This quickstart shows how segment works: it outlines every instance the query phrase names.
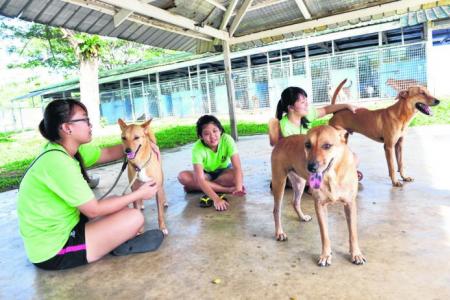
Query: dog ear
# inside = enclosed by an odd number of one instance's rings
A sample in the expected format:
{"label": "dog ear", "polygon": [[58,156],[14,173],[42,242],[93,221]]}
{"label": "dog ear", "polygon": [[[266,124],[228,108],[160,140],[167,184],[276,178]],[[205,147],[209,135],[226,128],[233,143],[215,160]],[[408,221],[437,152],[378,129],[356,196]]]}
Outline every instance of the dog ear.
{"label": "dog ear", "polygon": [[141,127],[144,127],[142,128],[147,129],[151,122],[153,118],[150,118],[150,119],[146,121],[142,124],[141,123]]}
{"label": "dog ear", "polygon": [[118,120],[118,125],[120,126],[121,130],[124,130],[127,126],[125,122],[120,118]]}
{"label": "dog ear", "polygon": [[153,118],[151,118],[145,122],[141,125],[144,129],[144,133],[149,137],[152,142],[156,144],[157,142],[156,137],[154,133],[150,128],[149,126]]}
{"label": "dog ear", "polygon": [[338,132],[341,142],[347,144],[348,142],[349,132],[345,129],[343,127],[337,126],[335,127]]}
{"label": "dog ear", "polygon": [[402,99],[406,99],[409,95],[409,90],[404,90],[400,91],[397,97],[399,100]]}

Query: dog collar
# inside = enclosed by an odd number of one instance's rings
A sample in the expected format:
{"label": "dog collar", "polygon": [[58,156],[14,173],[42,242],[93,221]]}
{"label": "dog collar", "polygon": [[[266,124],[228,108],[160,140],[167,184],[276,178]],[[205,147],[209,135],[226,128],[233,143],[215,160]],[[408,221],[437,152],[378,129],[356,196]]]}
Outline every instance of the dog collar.
{"label": "dog collar", "polygon": [[150,151],[150,155],[147,161],[140,167],[132,162],[130,160],[129,162],[135,169],[138,173],[142,170],[146,168],[150,162],[150,161],[152,157],[153,151]]}

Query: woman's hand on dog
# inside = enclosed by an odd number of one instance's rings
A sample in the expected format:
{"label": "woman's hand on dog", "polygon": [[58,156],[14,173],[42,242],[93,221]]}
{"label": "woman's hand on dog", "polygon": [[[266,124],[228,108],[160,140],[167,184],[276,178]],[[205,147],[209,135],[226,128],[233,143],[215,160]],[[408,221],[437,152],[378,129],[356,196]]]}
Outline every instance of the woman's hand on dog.
{"label": "woman's hand on dog", "polygon": [[347,109],[351,111],[352,113],[356,113],[356,112],[359,108],[360,107],[351,104],[347,104]]}
{"label": "woman's hand on dog", "polygon": [[154,179],[151,179],[150,181],[143,183],[142,184],[137,190],[142,199],[149,199],[153,197],[156,193],[158,190],[158,188]]}

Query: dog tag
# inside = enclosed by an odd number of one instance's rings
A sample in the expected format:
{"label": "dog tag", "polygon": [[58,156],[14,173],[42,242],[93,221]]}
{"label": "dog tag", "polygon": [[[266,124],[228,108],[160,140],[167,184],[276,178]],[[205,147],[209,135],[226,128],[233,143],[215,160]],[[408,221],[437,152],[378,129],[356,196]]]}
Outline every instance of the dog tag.
{"label": "dog tag", "polygon": [[319,189],[321,185],[322,179],[322,174],[320,173],[313,173],[312,175],[311,173],[308,179],[308,182],[309,186],[315,189]]}

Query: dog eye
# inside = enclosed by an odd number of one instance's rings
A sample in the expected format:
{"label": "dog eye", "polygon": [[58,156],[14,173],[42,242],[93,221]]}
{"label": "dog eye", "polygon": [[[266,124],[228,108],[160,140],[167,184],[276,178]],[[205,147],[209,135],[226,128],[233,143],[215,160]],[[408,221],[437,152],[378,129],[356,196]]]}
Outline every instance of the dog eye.
{"label": "dog eye", "polygon": [[121,138],[124,142],[126,139],[123,135]]}
{"label": "dog eye", "polygon": [[321,147],[326,150],[327,150],[331,148],[332,146],[333,145],[326,143],[328,144],[325,144]]}
{"label": "dog eye", "polygon": [[135,136],[134,139],[134,140],[138,140],[140,137],[139,136]]}
{"label": "dog eye", "polygon": [[305,148],[307,149],[311,149],[312,146],[310,142],[306,142],[305,144]]}

